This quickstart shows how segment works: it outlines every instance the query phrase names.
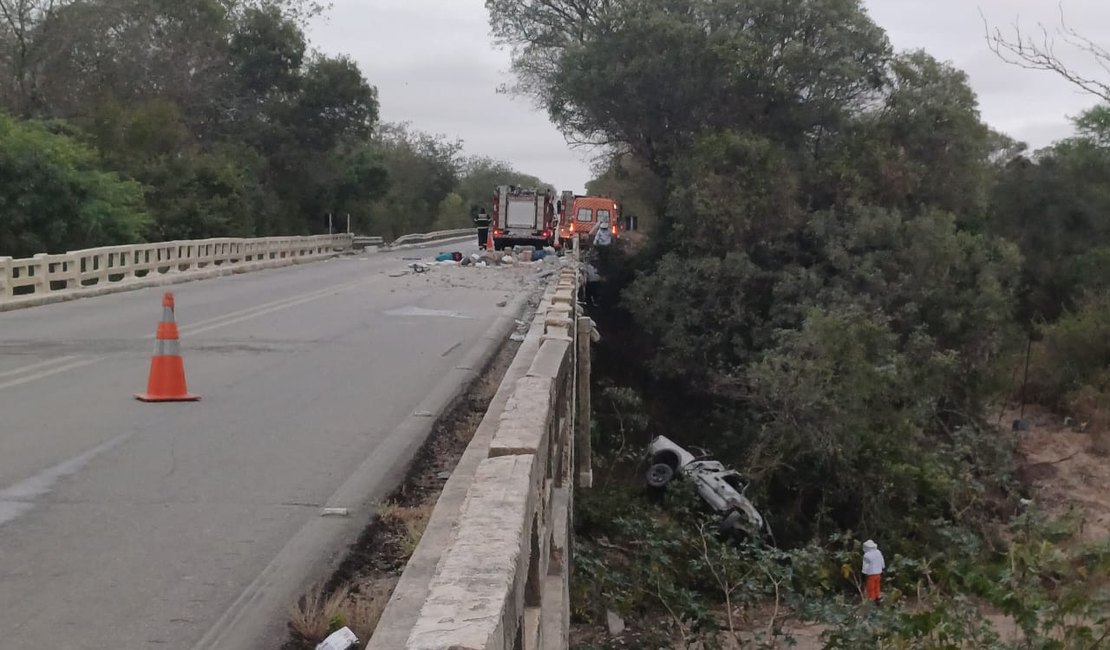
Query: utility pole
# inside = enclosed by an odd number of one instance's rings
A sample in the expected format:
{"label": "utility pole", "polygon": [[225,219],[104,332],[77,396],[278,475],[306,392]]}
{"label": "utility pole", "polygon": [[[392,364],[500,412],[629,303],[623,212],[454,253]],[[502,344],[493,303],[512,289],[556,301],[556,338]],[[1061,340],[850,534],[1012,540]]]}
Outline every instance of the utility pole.
{"label": "utility pole", "polygon": [[350,213],[347,213],[347,234],[351,234],[351,217]]}
{"label": "utility pole", "polygon": [[334,234],[333,229],[333,217],[332,213],[329,213],[328,216],[329,236]]}

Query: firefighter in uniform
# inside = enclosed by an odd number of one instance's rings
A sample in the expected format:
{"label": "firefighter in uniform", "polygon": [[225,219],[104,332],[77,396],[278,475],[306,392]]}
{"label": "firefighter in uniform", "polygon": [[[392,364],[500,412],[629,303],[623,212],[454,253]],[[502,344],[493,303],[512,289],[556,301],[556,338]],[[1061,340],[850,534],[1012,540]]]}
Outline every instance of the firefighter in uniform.
{"label": "firefighter in uniform", "polygon": [[478,242],[479,248],[483,250],[487,249],[491,219],[486,210],[478,206],[474,206],[471,211],[473,220],[477,228]]}

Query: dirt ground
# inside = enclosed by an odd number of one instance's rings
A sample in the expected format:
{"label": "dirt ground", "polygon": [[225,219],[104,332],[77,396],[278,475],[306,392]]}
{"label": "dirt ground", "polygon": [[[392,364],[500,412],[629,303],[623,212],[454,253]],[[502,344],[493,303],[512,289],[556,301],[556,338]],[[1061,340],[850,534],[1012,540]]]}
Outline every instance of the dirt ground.
{"label": "dirt ground", "polygon": [[[1096,430],[1078,431],[1061,417],[1036,408],[1026,407],[1025,418],[1033,425],[1029,431],[1020,432],[1018,445],[1022,462],[1017,476],[1033,489],[1032,498],[1047,513],[1054,516],[1078,515],[1083,523],[1078,536],[1083,543],[1105,540],[1110,536],[1110,458],[1099,453],[1096,444],[1100,437],[1110,433]],[[1017,412],[1008,412],[1003,418],[1004,425],[1018,419]]]}

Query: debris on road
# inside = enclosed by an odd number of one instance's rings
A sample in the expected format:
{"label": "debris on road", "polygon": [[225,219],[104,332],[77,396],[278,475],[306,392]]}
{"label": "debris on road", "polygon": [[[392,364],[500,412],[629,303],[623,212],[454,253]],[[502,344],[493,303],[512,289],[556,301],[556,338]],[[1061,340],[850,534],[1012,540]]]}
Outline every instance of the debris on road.
{"label": "debris on road", "polygon": [[551,282],[560,268],[573,263],[574,257],[565,257],[553,248],[537,248],[532,251],[537,261],[521,261],[518,249],[508,249],[501,251],[467,251],[459,255],[433,249],[426,254],[424,261],[408,262],[399,268],[382,270],[381,277],[390,277],[390,292],[420,291],[432,287],[451,289],[468,289],[498,292],[487,298],[487,304],[504,301],[499,307],[507,307],[512,301],[507,297],[518,295],[521,290],[536,289]]}
{"label": "debris on road", "polygon": [[351,514],[348,508],[324,508],[320,516],[327,517],[347,517]]}
{"label": "debris on road", "polygon": [[508,338],[515,342],[524,342],[526,339],[526,335],[521,333],[514,333]]}
{"label": "debris on road", "polygon": [[343,627],[328,637],[321,643],[316,646],[316,650],[348,650],[359,647],[360,642],[357,636],[347,627]]}

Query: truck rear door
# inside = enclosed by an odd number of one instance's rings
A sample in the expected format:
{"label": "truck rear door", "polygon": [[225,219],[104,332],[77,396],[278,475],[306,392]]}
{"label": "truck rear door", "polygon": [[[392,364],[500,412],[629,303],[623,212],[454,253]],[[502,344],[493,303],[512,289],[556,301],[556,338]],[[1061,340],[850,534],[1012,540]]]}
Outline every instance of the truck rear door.
{"label": "truck rear door", "polygon": [[508,213],[506,217],[506,228],[511,229],[527,229],[531,231],[541,230],[537,221],[537,210],[535,197],[521,198],[511,198],[508,202]]}

